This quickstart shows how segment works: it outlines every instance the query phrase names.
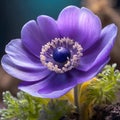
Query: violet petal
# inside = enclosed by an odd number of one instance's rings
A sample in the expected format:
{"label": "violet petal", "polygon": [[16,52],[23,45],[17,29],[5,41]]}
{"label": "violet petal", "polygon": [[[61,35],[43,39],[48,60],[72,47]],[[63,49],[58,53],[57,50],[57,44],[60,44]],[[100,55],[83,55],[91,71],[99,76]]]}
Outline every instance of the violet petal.
{"label": "violet petal", "polygon": [[60,14],[58,18],[58,21],[57,21],[61,36],[66,37],[73,38],[71,39],[75,40],[81,44],[84,50],[88,49],[91,46],[95,43],[98,39],[100,35],[101,28],[101,24],[100,19],[89,10],[86,8],[79,9],[79,8],[74,6],[70,6],[64,9],[63,10]]}
{"label": "violet petal", "polygon": [[59,15],[58,18],[57,22],[60,34],[62,37],[68,37],[74,39],[78,37],[79,37],[79,31],[80,33],[78,25],[79,19],[80,9],[77,7],[73,6],[69,6],[65,8],[64,8]]}
{"label": "violet petal", "polygon": [[59,36],[57,28],[56,21],[53,19],[47,16],[39,16],[37,20],[37,22],[33,20],[30,21],[23,26],[21,33],[21,38],[25,47],[34,55],[38,57],[39,57],[41,49],[41,47],[51,40],[52,38],[53,40],[56,36],[58,38]]}
{"label": "violet petal", "polygon": [[36,57],[35,57],[25,50],[22,44],[22,41],[20,39],[16,39],[14,40],[13,40],[7,45],[5,50],[7,54],[8,55],[4,55],[1,62],[2,64],[3,69],[9,74],[19,79],[21,79],[25,81],[34,81],[42,79],[49,75],[52,72],[50,71],[46,68],[46,67],[41,64],[39,59]]}
{"label": "violet petal", "polygon": [[43,97],[47,97],[52,98],[59,97],[64,94],[71,89],[76,86],[77,82],[75,78],[72,77],[70,73],[66,73],[68,74],[52,74],[48,77],[44,79],[44,80],[31,85],[30,84],[28,81],[25,86],[24,82],[21,83],[19,87],[20,90],[27,92],[32,95],[34,96]]}
{"label": "violet petal", "polygon": [[42,41],[44,44],[51,41],[51,40],[56,38],[60,38],[60,37],[57,24],[55,20],[52,18],[48,16],[42,15],[38,17],[37,20],[38,25],[40,30],[43,36],[44,35],[45,36],[45,40],[43,39]]}
{"label": "violet petal", "polygon": [[79,23],[78,27],[79,26],[80,33],[79,37],[80,36],[79,40],[78,40],[83,48],[83,52],[84,51],[96,43],[96,41],[98,41],[100,36],[101,28],[102,28],[100,18],[99,20],[98,16],[96,16],[93,12],[88,9],[83,7],[82,9],[81,7],[81,10],[79,19]]}
{"label": "violet petal", "polygon": [[73,74],[76,76],[76,81],[77,79],[78,84],[85,82],[91,79],[98,74],[107,63],[108,63],[109,59],[109,58],[105,60],[104,59],[100,61],[96,64],[93,66],[92,67],[92,68],[85,72],[86,71],[82,71],[75,69],[74,70],[72,73]]}
{"label": "violet petal", "polygon": [[[83,55],[80,60],[80,65],[81,66],[77,67],[77,69],[85,71],[87,71],[93,67],[91,66],[93,66],[99,62],[100,61],[104,59],[106,62],[106,59],[109,59],[109,55],[112,48],[114,44],[116,38],[117,32],[117,28],[114,24],[110,24],[112,25],[109,25],[104,28],[103,29],[101,32],[100,40],[90,48],[83,53]],[[103,62],[104,64],[104,61]]]}

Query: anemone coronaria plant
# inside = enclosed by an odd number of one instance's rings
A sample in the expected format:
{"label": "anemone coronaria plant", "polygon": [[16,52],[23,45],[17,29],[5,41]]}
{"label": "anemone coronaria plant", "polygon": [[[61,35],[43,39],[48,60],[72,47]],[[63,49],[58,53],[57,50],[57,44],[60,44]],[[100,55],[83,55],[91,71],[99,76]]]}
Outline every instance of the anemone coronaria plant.
{"label": "anemone coronaria plant", "polygon": [[45,98],[55,98],[61,96],[73,88],[78,84],[82,83],[92,78],[101,71],[101,70],[108,62],[110,58],[109,55],[114,43],[117,33],[117,27],[113,24],[111,24],[102,29],[100,19],[88,9],[83,7],[81,9],[75,6],[68,6],[61,11],[59,15],[57,20],[45,15],[38,16],[37,20],[32,20],[26,23],[23,27],[21,31],[21,38],[17,39],[11,40],[6,47],[5,52],[6,50],[6,55],[3,56],[1,64],[4,70],[9,74],[23,81],[19,84],[19,89],[28,93],[34,96]]}

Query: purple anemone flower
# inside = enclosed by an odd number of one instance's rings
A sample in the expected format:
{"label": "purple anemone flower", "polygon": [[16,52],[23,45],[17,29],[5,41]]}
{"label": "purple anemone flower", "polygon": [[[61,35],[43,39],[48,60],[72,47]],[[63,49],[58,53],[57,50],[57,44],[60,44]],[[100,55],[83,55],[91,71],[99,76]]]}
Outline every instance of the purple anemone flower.
{"label": "purple anemone flower", "polygon": [[1,64],[5,71],[16,78],[21,79],[22,81],[19,86],[19,89],[28,93],[34,96],[45,98],[54,98],[59,97],[67,92],[78,84],[86,81],[92,78],[99,73],[102,68],[107,64],[110,58],[109,55],[114,43],[117,33],[117,27],[113,24],[111,24],[102,29],[100,19],[94,14],[86,8],[80,8],[73,6],[69,6],[64,8],[59,15],[57,21],[48,16],[42,15],[38,17],[36,21],[32,20],[26,23],[23,27],[21,33],[21,39],[17,39],[13,40],[7,45],[5,50],[7,54],[3,56]]}

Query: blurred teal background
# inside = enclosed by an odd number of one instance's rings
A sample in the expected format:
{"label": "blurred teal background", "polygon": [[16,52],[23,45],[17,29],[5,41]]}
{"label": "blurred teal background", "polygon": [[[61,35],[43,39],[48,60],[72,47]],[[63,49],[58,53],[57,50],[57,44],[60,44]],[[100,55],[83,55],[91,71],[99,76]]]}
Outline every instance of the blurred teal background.
{"label": "blurred teal background", "polygon": [[36,19],[36,17],[42,14],[48,15],[56,19],[60,11],[65,7],[69,5],[73,5],[80,6],[80,0],[1,0],[0,5],[0,10],[1,14],[0,21],[0,56],[1,58],[4,53],[4,51],[5,45],[12,39],[21,37],[20,36],[20,32],[23,25],[28,21],[32,19]]}

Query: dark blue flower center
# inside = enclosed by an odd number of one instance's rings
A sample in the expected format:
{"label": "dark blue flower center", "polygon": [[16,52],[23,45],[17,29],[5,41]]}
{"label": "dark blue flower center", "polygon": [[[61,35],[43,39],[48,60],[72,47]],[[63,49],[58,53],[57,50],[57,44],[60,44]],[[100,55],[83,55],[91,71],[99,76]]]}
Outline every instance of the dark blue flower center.
{"label": "dark blue flower center", "polygon": [[55,49],[54,48],[53,54],[53,58],[56,62],[63,63],[67,61],[69,57],[70,59],[71,55],[69,49],[63,47],[59,47]]}

